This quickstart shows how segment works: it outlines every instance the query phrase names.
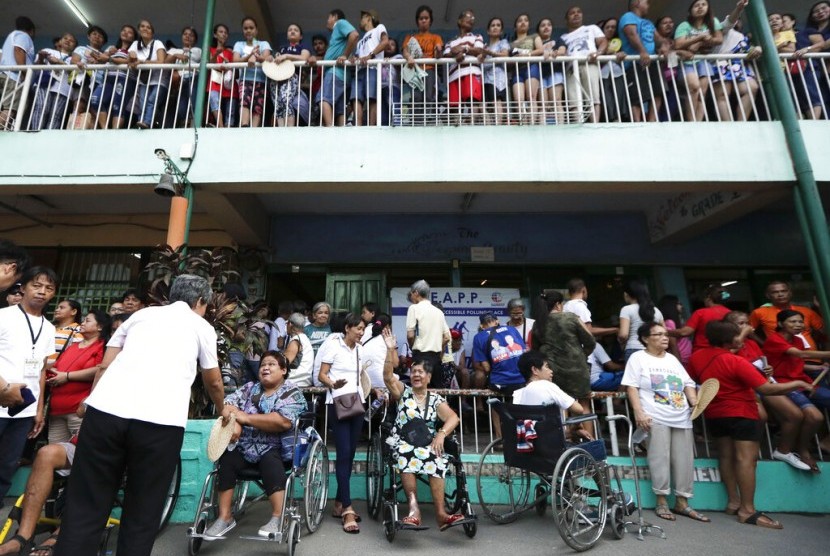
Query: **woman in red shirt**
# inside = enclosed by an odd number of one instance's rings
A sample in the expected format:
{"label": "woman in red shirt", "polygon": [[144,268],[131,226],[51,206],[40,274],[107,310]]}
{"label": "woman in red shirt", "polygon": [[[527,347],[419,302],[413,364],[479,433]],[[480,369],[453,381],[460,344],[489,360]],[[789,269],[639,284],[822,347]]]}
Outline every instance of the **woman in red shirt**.
{"label": "woman in red shirt", "polygon": [[[799,335],[804,331],[804,318],[801,312],[791,310],[783,310],[777,314],[777,329],[768,335],[763,347],[763,351],[774,370],[773,377],[777,382],[788,383],[795,381],[811,382],[811,378],[804,371],[805,359],[830,358],[830,351],[810,350]],[[817,408],[830,409],[830,389],[819,386],[814,389],[811,394],[798,390],[792,392],[787,396],[801,409],[803,420],[798,449],[801,461],[810,467],[812,471],[818,473],[820,469],[811,455],[809,449],[811,440],[822,427],[824,418],[822,412]],[[829,364],[825,362],[821,368],[827,368]]]}
{"label": "woman in red shirt", "polygon": [[94,377],[103,358],[106,341],[109,337],[110,319],[106,313],[96,309],[89,312],[80,326],[79,332],[83,337],[82,341],[71,344],[60,355],[53,365],[47,367],[44,383],[50,385],[51,393],[49,405],[49,418],[48,437],[49,443],[66,442],[79,431],[82,419],[77,414],[78,408],[90,393]]}
{"label": "woman in red shirt", "polygon": [[701,381],[716,377],[720,383],[718,394],[709,405],[704,413],[709,431],[717,440],[720,473],[728,495],[727,514],[737,514],[738,522],[781,530],[782,524],[754,508],[755,477],[756,463],[762,431],[762,423],[759,417],[755,393],[771,396],[786,394],[800,388],[811,389],[811,385],[799,380],[788,383],[772,383],[755,367],[743,358],[728,351],[739,346],[741,332],[737,325],[730,322],[712,321],[706,325],[705,332],[709,346],[695,351],[690,358],[690,366]]}

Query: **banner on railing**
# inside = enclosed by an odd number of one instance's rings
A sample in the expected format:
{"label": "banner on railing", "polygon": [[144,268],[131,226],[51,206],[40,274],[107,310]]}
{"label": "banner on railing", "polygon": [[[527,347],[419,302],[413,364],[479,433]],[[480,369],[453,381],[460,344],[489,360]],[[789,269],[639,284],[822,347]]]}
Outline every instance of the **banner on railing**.
{"label": "banner on railing", "polygon": [[[450,328],[462,331],[465,353],[469,357],[472,351],[472,338],[479,330],[479,315],[484,312],[492,312],[503,325],[508,319],[507,304],[510,299],[521,297],[517,288],[433,288],[430,293],[431,303],[440,303],[444,310],[446,320]],[[399,342],[406,342],[406,315],[410,302],[406,299],[410,288],[392,288],[391,293],[391,303],[393,327]]]}

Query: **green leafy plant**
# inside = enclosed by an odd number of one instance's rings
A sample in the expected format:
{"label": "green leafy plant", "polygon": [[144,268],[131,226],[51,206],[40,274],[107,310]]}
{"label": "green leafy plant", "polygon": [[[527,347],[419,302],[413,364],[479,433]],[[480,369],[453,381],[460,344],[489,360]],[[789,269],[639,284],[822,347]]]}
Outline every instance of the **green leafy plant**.
{"label": "green leafy plant", "polygon": [[[222,292],[223,286],[241,276],[236,269],[238,262],[237,253],[229,248],[221,247],[210,250],[204,249],[190,250],[184,246],[174,249],[168,245],[158,245],[153,253],[152,260],[143,271],[150,282],[148,295],[151,305],[162,305],[168,303],[170,287],[174,279],[181,274],[193,274],[206,278],[214,292],[213,298],[209,304],[205,317],[217,332],[218,339],[217,350],[220,366],[232,389],[241,382],[243,371],[232,363],[232,352],[241,354],[260,353],[268,348],[268,326],[274,324],[259,316],[262,306],[250,307],[245,303]],[[192,387],[190,417],[202,415],[210,402],[201,381],[197,379]]]}

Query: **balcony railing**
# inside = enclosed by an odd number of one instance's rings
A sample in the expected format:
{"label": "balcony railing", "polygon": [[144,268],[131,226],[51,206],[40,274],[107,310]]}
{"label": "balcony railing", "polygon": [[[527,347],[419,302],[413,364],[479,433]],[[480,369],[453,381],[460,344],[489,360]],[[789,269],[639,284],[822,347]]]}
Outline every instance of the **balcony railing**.
{"label": "balcony railing", "polygon": [[[194,115],[198,70],[173,64],[137,66],[93,65],[82,68],[74,66],[4,66],[0,70],[14,75],[0,95],[0,128],[7,130],[161,128],[192,127],[194,116],[202,119],[205,126],[228,127],[259,126],[269,127],[320,126],[332,124],[407,127],[476,125],[499,126],[552,125],[639,121],[732,121],[767,120],[771,117],[758,66],[743,54],[729,55],[704,55],[685,62],[675,56],[653,57],[647,69],[634,56],[622,61],[613,56],[602,56],[593,62],[571,57],[494,58],[460,65],[482,81],[451,80],[457,61],[448,59],[421,59],[418,69],[408,68],[403,58],[372,61],[366,66],[335,67],[333,61],[319,62],[313,67],[296,61],[294,77],[280,83],[269,80],[258,68],[242,64],[210,64],[204,114]],[[780,60],[801,119],[826,119],[830,108],[829,54],[814,54],[799,60],[783,54]],[[341,82],[329,80],[325,90],[323,73],[337,71],[346,76]],[[447,92],[455,86],[459,101]]]}

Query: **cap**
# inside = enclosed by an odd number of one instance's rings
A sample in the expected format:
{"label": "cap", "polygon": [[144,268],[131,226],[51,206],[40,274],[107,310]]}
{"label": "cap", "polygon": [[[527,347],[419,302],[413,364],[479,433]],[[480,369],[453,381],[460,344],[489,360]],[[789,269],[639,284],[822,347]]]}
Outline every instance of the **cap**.
{"label": "cap", "polygon": [[493,321],[497,321],[498,320],[496,316],[491,312],[485,312],[480,314],[480,324],[486,324]]}
{"label": "cap", "polygon": [[365,14],[367,14],[371,16],[374,22],[378,22],[380,21],[378,11],[374,9],[368,9],[366,10],[361,10],[361,16]]}
{"label": "cap", "polygon": [[7,295],[12,295],[21,294],[22,292],[22,284],[20,282],[13,284],[7,291]]}
{"label": "cap", "polygon": [[450,330],[452,339],[461,339],[463,336],[461,331],[457,329],[454,328]]}

